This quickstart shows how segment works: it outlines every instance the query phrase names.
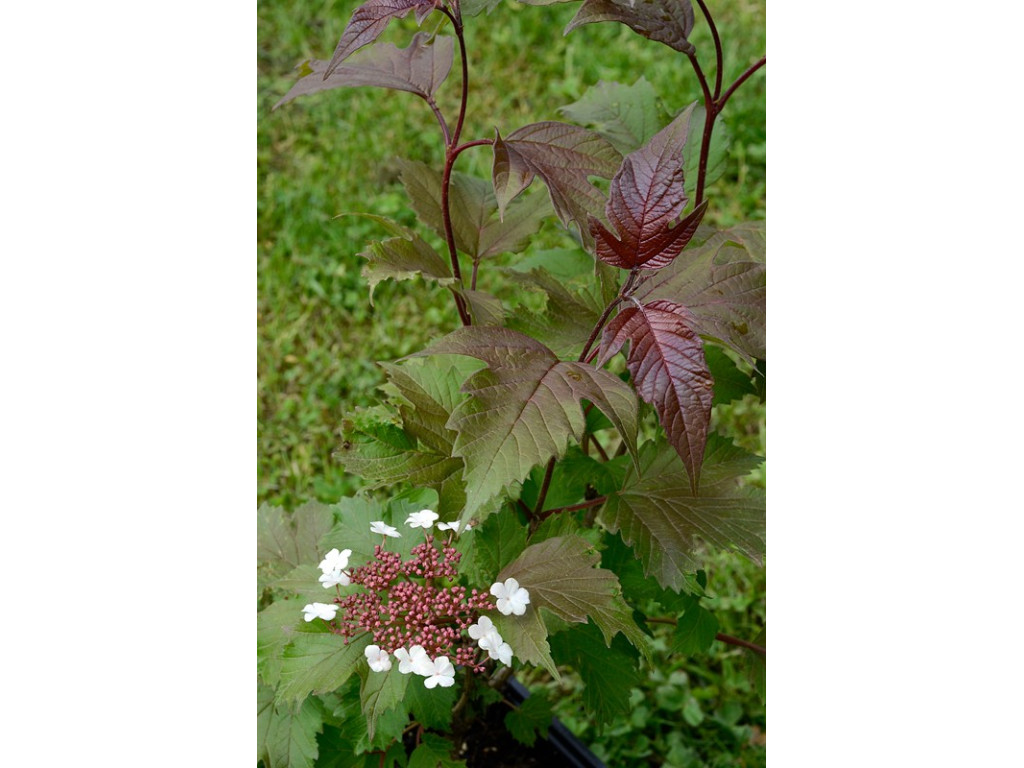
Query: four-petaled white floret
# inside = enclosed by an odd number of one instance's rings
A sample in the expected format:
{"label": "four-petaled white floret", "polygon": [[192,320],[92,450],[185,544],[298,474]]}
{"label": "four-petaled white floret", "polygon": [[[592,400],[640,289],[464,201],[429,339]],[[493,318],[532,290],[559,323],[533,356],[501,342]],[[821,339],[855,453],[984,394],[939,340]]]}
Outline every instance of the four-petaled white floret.
{"label": "four-petaled white floret", "polygon": [[368,645],[364,651],[371,670],[377,672],[385,672],[391,669],[392,665],[388,652],[375,645]]}
{"label": "four-petaled white floret", "polygon": [[334,547],[325,557],[319,565],[320,569],[326,574],[336,571],[340,571],[347,568],[349,558],[352,553],[352,549],[347,549],[340,551]]}
{"label": "four-petaled white floret", "polygon": [[434,662],[433,667],[429,675],[424,682],[426,688],[431,689],[438,685],[442,687],[451,687],[454,683],[454,678],[455,670],[450,660],[445,656],[440,656]]}
{"label": "four-petaled white floret", "polygon": [[526,610],[526,605],[530,603],[529,591],[520,586],[516,578],[507,578],[504,583],[498,582],[491,585],[490,592],[497,600],[497,607],[501,614],[523,616]]}

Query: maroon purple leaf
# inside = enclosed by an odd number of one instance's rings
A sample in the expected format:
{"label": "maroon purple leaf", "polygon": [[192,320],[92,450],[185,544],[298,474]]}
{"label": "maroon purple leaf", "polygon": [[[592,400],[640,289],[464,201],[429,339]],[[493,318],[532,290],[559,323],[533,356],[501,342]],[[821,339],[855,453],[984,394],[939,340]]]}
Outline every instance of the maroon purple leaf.
{"label": "maroon purple leaf", "polygon": [[368,0],[354,11],[333,55],[323,75],[324,80],[331,76],[340,63],[357,50],[375,41],[382,33],[392,18],[404,18],[411,10],[416,9],[417,22],[421,22],[426,15],[435,8],[434,0]]}
{"label": "maroon purple leaf", "polygon": [[660,300],[644,305],[634,304],[621,311],[603,330],[599,366],[603,366],[626,342],[630,342],[627,364],[639,396],[654,407],[670,443],[680,456],[686,468],[693,489],[696,494],[711,413],[713,380],[705,360],[702,341],[694,329],[693,317],[686,308],[675,302]]}
{"label": "maroon purple leaf", "polygon": [[575,125],[546,121],[521,127],[503,139],[499,134],[494,144],[493,184],[501,215],[510,201],[531,184],[535,175],[541,177],[548,188],[551,200],[559,217],[566,226],[575,220],[584,235],[588,235],[588,216],[600,212],[605,202],[603,193],[589,181],[588,176],[610,178],[619,166],[621,156],[611,143],[596,133]]}
{"label": "maroon purple leaf", "polygon": [[382,44],[358,53],[345,63],[338,65],[328,77],[322,77],[329,67],[326,61],[310,60],[303,65],[304,74],[274,107],[278,107],[300,96],[343,87],[375,86],[411,92],[429,101],[449,73],[453,60],[453,38],[442,36],[432,37],[422,32],[416,34],[407,48],[401,49],[392,44]]}
{"label": "maroon purple leaf", "polygon": [[595,240],[597,256],[607,263],[625,269],[659,269],[671,263],[692,238],[707,208],[707,200],[680,222],[676,223],[688,201],[684,188],[682,151],[687,139],[693,108],[692,104],[644,146],[626,156],[611,183],[608,202],[605,211],[614,233],[595,217],[589,217],[589,228]]}
{"label": "maroon purple leaf", "polygon": [[640,301],[666,299],[684,304],[693,315],[696,330],[704,336],[713,338],[742,355],[751,362],[766,355],[766,310],[765,223],[761,221],[740,224],[723,231],[716,232],[702,242],[687,249],[684,255],[640,285],[634,295]]}
{"label": "maroon purple leaf", "polygon": [[691,3],[687,0],[606,0],[586,0],[578,12],[565,29],[565,34],[582,25],[602,21],[616,21],[628,26],[643,37],[662,43],[680,52],[689,54],[695,49],[687,39],[694,26],[695,18]]}

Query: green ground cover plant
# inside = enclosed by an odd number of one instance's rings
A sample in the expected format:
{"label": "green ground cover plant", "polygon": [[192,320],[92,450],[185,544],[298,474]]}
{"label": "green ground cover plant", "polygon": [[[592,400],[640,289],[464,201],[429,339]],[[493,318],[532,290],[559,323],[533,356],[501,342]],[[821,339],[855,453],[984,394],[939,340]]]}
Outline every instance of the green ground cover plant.
{"label": "green ground cover plant", "polygon": [[[388,3],[372,0],[353,9],[338,28],[286,21],[297,6],[261,7],[261,40],[278,33],[298,48],[331,36],[334,57],[306,60],[296,78],[261,81],[260,109],[283,105],[261,121],[259,237],[260,268],[259,757],[267,765],[467,764],[460,745],[513,670],[532,687],[531,704],[511,707],[505,725],[520,743],[533,743],[554,710],[616,765],[750,764],[763,759],[764,553],[764,206],[763,60],[737,49],[706,7],[675,3],[617,4],[604,0],[562,5]],[[507,89],[470,85],[504,66]],[[284,54],[263,46],[260,72],[273,73]],[[739,101],[756,82],[763,97]],[[743,120],[721,121],[738,104]],[[331,219],[339,203],[354,215]],[[640,729],[644,739],[617,738]]]}

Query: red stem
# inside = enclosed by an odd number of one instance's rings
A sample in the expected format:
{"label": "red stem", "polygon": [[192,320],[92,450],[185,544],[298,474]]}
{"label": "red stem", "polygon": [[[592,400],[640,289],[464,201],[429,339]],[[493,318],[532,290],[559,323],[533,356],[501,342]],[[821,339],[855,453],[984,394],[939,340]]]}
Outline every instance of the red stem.
{"label": "red stem", "polygon": [[716,79],[714,95],[716,101],[721,93],[723,69],[723,55],[721,43],[717,28],[709,11],[703,0],[697,0],[698,4],[702,11],[708,23],[714,42],[716,53]]}
{"label": "red stem", "polygon": [[700,152],[696,193],[695,208],[701,204],[703,199],[711,137],[714,121],[717,115],[716,105],[708,85],[707,80],[696,58],[695,53],[690,52],[688,56],[700,83],[704,94],[705,120]]}
{"label": "red stem", "polygon": [[729,98],[735,91],[744,82],[754,73],[759,69],[766,64],[766,56],[763,56],[759,61],[752,65],[738,78],[716,102],[716,111],[720,112]]}

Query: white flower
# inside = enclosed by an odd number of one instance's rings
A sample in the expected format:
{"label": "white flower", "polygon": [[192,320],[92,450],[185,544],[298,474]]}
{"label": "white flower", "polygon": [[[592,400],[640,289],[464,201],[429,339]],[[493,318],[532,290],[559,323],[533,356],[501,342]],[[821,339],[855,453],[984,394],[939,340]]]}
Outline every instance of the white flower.
{"label": "white flower", "polygon": [[503,640],[489,617],[484,616],[479,619],[477,623],[470,625],[468,632],[471,638],[478,641],[479,647],[484,650],[490,651],[499,647]]}
{"label": "white flower", "polygon": [[447,530],[451,530],[457,533],[459,526],[459,521],[455,521],[451,522],[438,522],[437,525],[438,530],[444,531]]}
{"label": "white flower", "polygon": [[319,565],[324,574],[345,569],[348,565],[348,560],[352,553],[352,549],[347,549],[340,551],[334,547],[325,557]]}
{"label": "white flower", "polygon": [[337,604],[327,604],[316,602],[307,605],[303,608],[305,621],[309,622],[316,618],[321,618],[325,620],[333,620],[339,607]]}
{"label": "white flower", "polygon": [[364,651],[371,670],[377,672],[385,672],[391,669],[392,663],[387,652],[376,645],[368,645]]}
{"label": "white flower", "polygon": [[431,689],[438,685],[445,687],[451,687],[454,683],[454,679],[455,669],[447,656],[442,656],[437,658],[434,663],[433,668],[424,683],[425,687]]}
{"label": "white flower", "polygon": [[470,531],[474,528],[471,524],[467,523],[463,531],[465,533]]}
{"label": "white flower", "polygon": [[411,672],[424,676],[432,674],[434,669],[434,662],[430,659],[422,645],[415,645],[407,651],[403,648],[399,648],[394,651],[394,655],[399,661],[399,672],[402,674],[408,674]]}
{"label": "white flower", "polygon": [[524,615],[527,605],[530,601],[528,590],[519,586],[518,581],[514,578],[508,578],[504,583],[496,582],[490,587],[490,593],[497,598],[497,608],[504,615],[514,614],[519,616]]}
{"label": "white flower", "polygon": [[490,650],[488,651],[490,658],[498,660],[510,667],[513,654],[510,645],[506,642],[501,642],[499,646],[494,651]]}
{"label": "white flower", "polygon": [[346,586],[350,585],[351,581],[349,575],[339,570],[322,574],[318,581],[323,584],[326,589],[337,585]]}
{"label": "white flower", "polygon": [[382,521],[371,522],[370,528],[372,533],[379,534],[390,537],[400,537],[401,535],[394,527],[387,525]]}
{"label": "white flower", "polygon": [[430,529],[439,516],[438,514],[428,509],[424,509],[417,512],[411,513],[407,519],[406,524],[414,528],[422,527],[426,530]]}

